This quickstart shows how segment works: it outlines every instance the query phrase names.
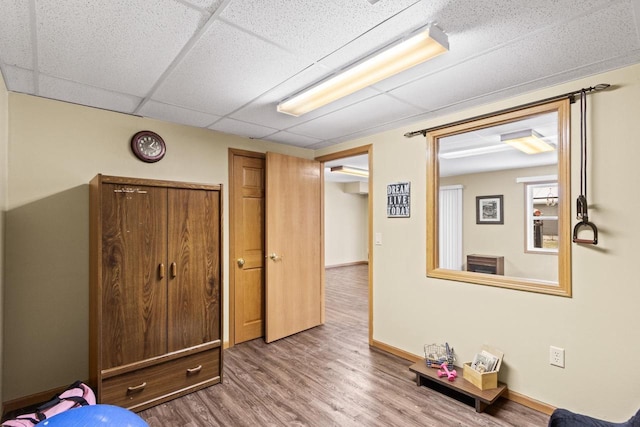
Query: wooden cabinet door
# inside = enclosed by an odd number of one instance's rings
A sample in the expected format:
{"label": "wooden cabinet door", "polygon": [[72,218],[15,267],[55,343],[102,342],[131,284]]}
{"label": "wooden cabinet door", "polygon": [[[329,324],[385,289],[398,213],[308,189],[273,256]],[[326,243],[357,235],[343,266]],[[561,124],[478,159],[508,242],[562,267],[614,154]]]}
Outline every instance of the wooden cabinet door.
{"label": "wooden cabinet door", "polygon": [[167,297],[166,280],[161,277],[161,265],[166,265],[167,216],[166,189],[153,187],[115,184],[104,184],[101,193],[102,202],[101,225],[103,235],[102,246],[102,318],[100,324],[102,340],[102,370],[161,355],[166,352],[166,317]]}
{"label": "wooden cabinet door", "polygon": [[168,246],[169,250],[168,289],[168,351],[170,352],[221,339],[220,334],[221,293],[220,252],[220,192],[188,189],[168,189]]}

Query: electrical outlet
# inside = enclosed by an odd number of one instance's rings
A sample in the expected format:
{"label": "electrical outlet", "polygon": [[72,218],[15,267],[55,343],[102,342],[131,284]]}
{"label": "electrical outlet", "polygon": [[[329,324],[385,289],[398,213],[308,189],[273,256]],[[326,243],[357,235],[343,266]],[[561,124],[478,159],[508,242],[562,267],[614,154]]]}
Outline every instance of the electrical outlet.
{"label": "electrical outlet", "polygon": [[549,363],[552,365],[564,368],[565,366],[565,349],[553,346],[550,346],[549,359]]}

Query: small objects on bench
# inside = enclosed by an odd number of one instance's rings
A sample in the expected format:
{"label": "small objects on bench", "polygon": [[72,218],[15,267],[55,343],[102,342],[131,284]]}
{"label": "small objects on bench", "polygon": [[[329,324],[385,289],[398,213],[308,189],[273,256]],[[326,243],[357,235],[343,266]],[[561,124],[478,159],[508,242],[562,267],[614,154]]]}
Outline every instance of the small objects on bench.
{"label": "small objects on bench", "polygon": [[449,370],[446,362],[445,362],[441,364],[441,366],[442,370],[438,369],[438,376],[441,377],[447,376],[448,381],[454,381],[455,379],[458,375],[456,370],[455,369]]}
{"label": "small objects on bench", "polygon": [[455,357],[454,351],[453,347],[450,347],[448,343],[443,344],[428,344],[424,345],[425,361],[427,366],[431,368],[440,368],[443,363],[447,363],[449,367],[454,365]]}
{"label": "small objects on bench", "polygon": [[492,404],[502,395],[506,392],[507,388],[506,384],[499,383],[497,388],[488,390],[481,390],[466,380],[460,379],[457,381],[448,381],[444,378],[438,377],[437,371],[426,366],[425,361],[418,361],[412,365],[409,369],[416,374],[416,385],[429,387],[438,390],[441,386],[449,390],[452,394],[457,395],[460,401],[475,407],[476,412],[483,412],[488,406]]}
{"label": "small objects on bench", "polygon": [[465,362],[463,365],[463,378],[470,382],[481,390],[486,390],[493,389],[498,387],[498,375],[504,355],[502,351],[493,348],[486,345],[482,345],[480,353],[476,354],[472,362]]}

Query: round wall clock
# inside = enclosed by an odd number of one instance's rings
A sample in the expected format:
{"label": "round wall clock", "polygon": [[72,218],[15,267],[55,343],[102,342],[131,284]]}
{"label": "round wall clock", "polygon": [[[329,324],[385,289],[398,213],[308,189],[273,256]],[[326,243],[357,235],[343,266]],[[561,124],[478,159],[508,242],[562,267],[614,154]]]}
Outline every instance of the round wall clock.
{"label": "round wall clock", "polygon": [[156,162],[162,159],[166,152],[166,145],[163,139],[157,134],[151,131],[144,130],[137,133],[131,138],[131,147],[134,154],[142,161],[150,163]]}

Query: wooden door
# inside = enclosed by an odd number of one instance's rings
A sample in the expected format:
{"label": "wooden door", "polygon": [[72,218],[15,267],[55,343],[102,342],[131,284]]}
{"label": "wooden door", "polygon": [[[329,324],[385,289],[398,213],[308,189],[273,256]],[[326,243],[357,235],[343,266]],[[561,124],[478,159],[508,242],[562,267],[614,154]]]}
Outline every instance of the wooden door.
{"label": "wooden door", "polygon": [[264,167],[265,161],[263,157],[254,157],[233,153],[232,158],[233,178],[233,219],[232,223],[233,249],[232,277],[234,281],[234,307],[235,311],[234,320],[234,343],[239,343],[264,336],[264,199],[265,195],[264,180]]}
{"label": "wooden door", "polygon": [[161,266],[166,264],[166,228],[167,224],[166,209],[166,189],[153,187],[106,184],[102,187],[101,199],[102,209],[102,302],[103,316],[100,326],[103,339],[102,354],[102,370],[127,364],[166,353],[166,307],[167,295],[166,280],[161,277]]}
{"label": "wooden door", "polygon": [[321,168],[320,162],[272,153],[267,153],[266,162],[266,299],[266,341],[270,342],[321,324],[323,315],[321,260]]}
{"label": "wooden door", "polygon": [[221,279],[220,268],[220,192],[190,189],[168,189],[168,196],[168,319],[167,323],[168,337],[168,351],[170,352],[221,339],[220,334]]}

